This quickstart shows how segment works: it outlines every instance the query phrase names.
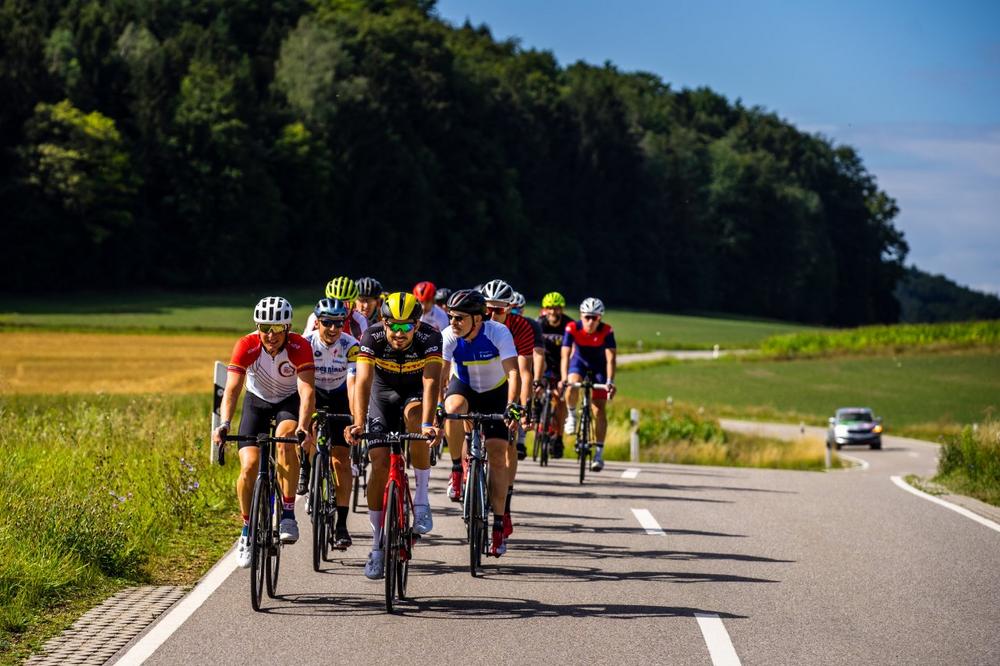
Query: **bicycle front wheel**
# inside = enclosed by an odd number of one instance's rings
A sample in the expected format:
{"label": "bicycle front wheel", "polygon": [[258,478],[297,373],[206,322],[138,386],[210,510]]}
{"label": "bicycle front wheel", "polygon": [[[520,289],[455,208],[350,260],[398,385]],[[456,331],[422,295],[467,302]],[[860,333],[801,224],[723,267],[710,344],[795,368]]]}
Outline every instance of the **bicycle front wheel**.
{"label": "bicycle front wheel", "polygon": [[480,563],[480,553],[483,546],[483,535],[485,528],[483,516],[484,512],[481,461],[473,459],[470,463],[468,469],[468,479],[466,491],[467,514],[469,519],[467,525],[467,535],[469,550],[469,565],[470,575],[475,577]]}
{"label": "bicycle front wheel", "polygon": [[581,423],[578,437],[579,483],[583,485],[591,451],[591,447],[589,435],[589,414],[585,413],[581,419]]}
{"label": "bicycle front wheel", "polygon": [[328,523],[327,506],[330,493],[330,481],[329,474],[323,474],[323,466],[329,464],[325,457],[320,452],[314,457],[309,499],[310,505],[310,514],[312,525],[312,555],[314,571],[320,571],[320,567],[325,554],[324,544],[326,544],[328,537],[327,529]]}
{"label": "bicycle front wheel", "polygon": [[399,490],[394,481],[390,480],[386,498],[383,529],[383,539],[382,544],[384,556],[385,605],[388,613],[393,613],[398,579],[399,547],[399,520],[397,502],[397,494]]}
{"label": "bicycle front wheel", "polygon": [[272,478],[272,499],[269,503],[271,511],[269,521],[270,526],[266,561],[267,583],[266,588],[268,597],[275,598],[279,575],[282,544],[280,537],[280,519],[282,511],[282,497],[276,481]]}
{"label": "bicycle front wheel", "polygon": [[270,517],[268,509],[269,505],[269,492],[263,480],[258,478],[254,487],[249,522],[249,538],[251,549],[250,588],[251,604],[254,611],[259,611],[261,607],[261,598],[265,583],[268,554],[268,538]]}

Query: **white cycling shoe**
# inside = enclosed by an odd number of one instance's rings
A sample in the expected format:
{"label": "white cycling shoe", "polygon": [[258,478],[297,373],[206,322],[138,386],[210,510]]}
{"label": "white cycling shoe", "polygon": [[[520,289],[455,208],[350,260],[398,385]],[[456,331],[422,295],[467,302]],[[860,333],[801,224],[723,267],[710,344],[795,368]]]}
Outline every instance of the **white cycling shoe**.
{"label": "white cycling shoe", "polygon": [[414,505],[414,531],[418,534],[427,534],[433,529],[433,521],[430,506],[425,504]]}
{"label": "white cycling shoe", "polygon": [[384,551],[380,550],[376,551],[371,551],[367,560],[364,571],[365,575],[368,579],[375,580],[383,578],[384,574]]}
{"label": "white cycling shoe", "polygon": [[293,518],[285,518],[280,521],[279,528],[279,534],[281,542],[285,544],[294,544],[299,538],[299,531],[297,521]]}
{"label": "white cycling shoe", "polygon": [[238,542],[236,559],[238,568],[249,568],[251,564],[251,554],[252,550],[250,544],[248,535],[241,535]]}
{"label": "white cycling shoe", "polygon": [[564,434],[569,435],[574,435],[576,428],[576,417],[573,411],[569,411],[566,419],[564,425]]}

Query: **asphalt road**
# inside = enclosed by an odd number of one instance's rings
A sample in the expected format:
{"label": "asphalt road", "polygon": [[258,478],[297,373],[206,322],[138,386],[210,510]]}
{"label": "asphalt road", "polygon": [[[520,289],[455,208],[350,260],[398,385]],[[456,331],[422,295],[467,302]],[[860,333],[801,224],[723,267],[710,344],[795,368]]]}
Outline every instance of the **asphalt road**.
{"label": "asphalt road", "polygon": [[[462,519],[443,493],[447,464],[437,467],[432,478],[435,531],[418,544],[409,587],[411,599],[396,616],[384,613],[381,582],[369,582],[361,572],[370,541],[365,514],[351,514],[355,545],[320,573],[311,571],[308,524],[300,505],[301,542],[284,550],[278,599],[268,601],[260,614],[250,610],[248,572],[236,569],[150,657],[147,664],[242,663],[267,659],[299,664],[357,660],[365,663],[500,664],[654,663],[659,664],[1000,664],[1000,533],[894,486],[890,475],[933,472],[935,446],[887,437],[882,451],[847,451],[870,463],[868,468],[824,473],[614,463],[579,486],[574,460],[563,460],[546,469],[522,462],[514,503],[515,529],[507,556],[488,562],[483,578],[473,579],[467,574]],[[635,511],[647,511],[662,531],[642,527]],[[639,469],[635,478],[621,478],[627,468]]]}

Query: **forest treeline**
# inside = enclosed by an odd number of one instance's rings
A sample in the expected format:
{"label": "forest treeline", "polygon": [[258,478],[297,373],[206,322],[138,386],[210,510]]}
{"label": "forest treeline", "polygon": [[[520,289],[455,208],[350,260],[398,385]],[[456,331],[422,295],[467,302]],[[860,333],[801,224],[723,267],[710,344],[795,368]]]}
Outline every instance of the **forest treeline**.
{"label": "forest treeline", "polygon": [[532,298],[557,288],[575,299],[594,294],[617,306],[716,311],[838,325],[897,321],[901,310],[894,291],[902,275],[907,243],[892,222],[898,210],[851,147],[802,131],[765,109],[747,107],[705,88],[676,90],[656,75],[582,63],[561,66],[552,54],[494,38],[486,26],[454,26],[437,17],[432,0],[5,0],[0,11],[0,202],[9,252],[0,269],[5,291],[152,286],[183,289],[269,283],[322,284],[334,274],[373,275],[395,288],[429,277],[454,288],[502,275]]}

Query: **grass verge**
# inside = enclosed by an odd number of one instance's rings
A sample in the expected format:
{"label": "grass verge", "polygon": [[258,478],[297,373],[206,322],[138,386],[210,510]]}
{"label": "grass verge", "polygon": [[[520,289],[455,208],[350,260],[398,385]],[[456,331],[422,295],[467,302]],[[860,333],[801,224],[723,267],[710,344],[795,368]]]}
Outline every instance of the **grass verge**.
{"label": "grass verge", "polygon": [[939,460],[938,473],[932,481],[943,486],[953,493],[970,496],[996,506],[1000,506],[1000,420],[990,418],[976,428],[971,426],[964,428],[960,435],[948,439],[942,447]]}

